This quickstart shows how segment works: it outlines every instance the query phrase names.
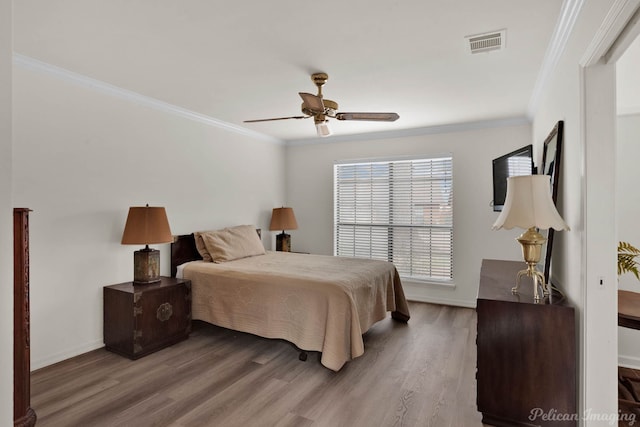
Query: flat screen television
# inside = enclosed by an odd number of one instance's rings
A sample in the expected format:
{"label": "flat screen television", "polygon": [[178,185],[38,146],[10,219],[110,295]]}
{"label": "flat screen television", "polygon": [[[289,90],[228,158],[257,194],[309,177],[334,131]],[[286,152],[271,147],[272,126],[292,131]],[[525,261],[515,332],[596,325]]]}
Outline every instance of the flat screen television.
{"label": "flat screen television", "polygon": [[499,157],[493,160],[493,211],[502,211],[506,197],[507,187],[507,178],[511,176],[526,175],[530,175],[535,173],[533,158],[533,145],[531,144]]}

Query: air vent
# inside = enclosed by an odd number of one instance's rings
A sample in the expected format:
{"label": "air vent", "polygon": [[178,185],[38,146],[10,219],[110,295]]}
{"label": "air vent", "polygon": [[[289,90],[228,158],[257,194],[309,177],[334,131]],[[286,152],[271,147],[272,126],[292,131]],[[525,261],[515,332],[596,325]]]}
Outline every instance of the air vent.
{"label": "air vent", "polygon": [[504,49],[506,38],[506,30],[501,30],[487,33],[469,36],[464,37],[467,41],[467,50],[472,54],[484,52],[487,52]]}

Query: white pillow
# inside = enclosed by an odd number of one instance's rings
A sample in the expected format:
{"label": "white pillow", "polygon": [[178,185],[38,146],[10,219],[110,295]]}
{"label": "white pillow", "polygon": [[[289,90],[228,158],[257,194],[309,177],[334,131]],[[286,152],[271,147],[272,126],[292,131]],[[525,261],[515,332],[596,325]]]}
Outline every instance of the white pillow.
{"label": "white pillow", "polygon": [[254,226],[250,225],[242,225],[212,232],[201,233],[202,240],[214,263],[220,263],[253,256],[262,255],[266,253],[261,241]]}
{"label": "white pillow", "polygon": [[206,233],[215,233],[215,230],[208,231],[194,232],[194,236],[196,248],[198,252],[205,262],[212,262],[212,259],[205,245],[203,240],[202,235]]}

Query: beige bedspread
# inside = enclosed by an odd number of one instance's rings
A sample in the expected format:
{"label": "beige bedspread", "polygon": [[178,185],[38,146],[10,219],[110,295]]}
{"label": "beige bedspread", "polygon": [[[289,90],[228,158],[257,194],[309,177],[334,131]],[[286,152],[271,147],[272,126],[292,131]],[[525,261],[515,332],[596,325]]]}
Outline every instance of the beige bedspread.
{"label": "beige bedspread", "polygon": [[361,259],[278,252],[268,252],[262,255],[219,264],[200,261],[189,262],[183,269],[183,277],[192,281],[192,314],[193,318],[231,329],[250,333],[264,337],[285,339],[303,350],[322,352],[321,363],[328,368],[337,371],[348,361],[364,353],[363,334],[376,322],[385,318],[388,310],[394,318],[401,321],[409,320],[409,310],[397,271],[392,263]]}

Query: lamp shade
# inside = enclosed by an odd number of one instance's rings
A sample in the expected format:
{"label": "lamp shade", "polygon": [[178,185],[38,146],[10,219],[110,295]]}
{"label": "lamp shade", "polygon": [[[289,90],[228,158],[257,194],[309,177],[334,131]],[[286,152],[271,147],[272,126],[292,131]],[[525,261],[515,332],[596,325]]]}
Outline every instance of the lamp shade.
{"label": "lamp shade", "polygon": [[282,207],[280,208],[275,208],[273,209],[271,221],[269,229],[272,231],[277,230],[293,230],[299,228],[292,208],[288,207]]}
{"label": "lamp shade", "polygon": [[317,136],[322,137],[326,137],[331,135],[331,130],[329,126],[327,121],[320,121],[315,124],[317,132]]}
{"label": "lamp shade", "polygon": [[556,230],[569,230],[568,226],[559,214],[551,197],[550,175],[525,175],[523,176],[512,176],[507,179],[507,192],[503,210],[493,225],[494,230],[503,228],[508,229],[515,227],[526,229],[533,227],[544,229],[552,228]]}
{"label": "lamp shade", "polygon": [[146,245],[151,244],[168,243],[173,240],[164,206],[162,207],[149,207],[148,205],[144,207],[130,207],[121,243],[124,244],[142,244]]}

